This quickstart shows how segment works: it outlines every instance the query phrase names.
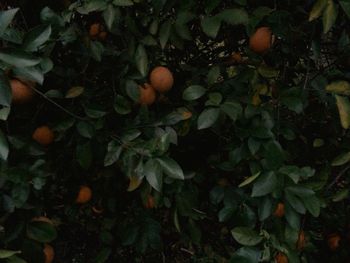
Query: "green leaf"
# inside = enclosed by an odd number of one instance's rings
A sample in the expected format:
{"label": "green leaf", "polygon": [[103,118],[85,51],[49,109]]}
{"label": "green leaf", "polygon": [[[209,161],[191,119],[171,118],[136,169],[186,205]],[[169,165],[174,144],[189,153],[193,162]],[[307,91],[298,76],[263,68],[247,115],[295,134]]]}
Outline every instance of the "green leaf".
{"label": "green leaf", "polygon": [[263,155],[266,159],[266,162],[270,169],[276,169],[280,167],[282,165],[285,158],[283,149],[282,149],[280,144],[277,141],[273,140],[265,144],[264,145],[265,150],[263,154]]}
{"label": "green leaf", "polygon": [[128,100],[122,96],[121,95],[117,95],[116,97],[116,101],[114,105],[114,108],[116,112],[123,115],[127,114],[131,112],[131,106]]}
{"label": "green leaf", "polygon": [[35,221],[31,222],[27,225],[27,236],[30,238],[39,242],[46,243],[53,241],[57,237],[57,233],[55,227],[51,224],[46,222]]}
{"label": "green leaf", "polygon": [[347,81],[341,80],[339,81],[334,81],[327,85],[325,89],[326,89],[327,92],[329,92],[341,95],[350,95],[350,83]]}
{"label": "green leaf", "polygon": [[10,113],[11,108],[9,107],[2,107],[4,108],[0,109],[0,120],[6,121]]}
{"label": "green leaf", "polygon": [[204,33],[208,35],[208,36],[215,39],[219,31],[221,24],[221,20],[219,17],[215,16],[211,17],[204,17],[201,22],[201,25]]}
{"label": "green leaf", "polygon": [[93,137],[95,133],[95,130],[93,124],[92,126],[89,122],[83,121],[81,121],[77,123],[76,127],[80,135],[84,137],[89,139]]}
{"label": "green leaf", "polygon": [[90,167],[92,160],[92,151],[90,142],[86,142],[88,143],[78,145],[76,149],[76,157],[78,162],[81,166],[82,168],[87,169]]}
{"label": "green leaf", "polygon": [[162,168],[165,174],[166,174],[170,177],[175,179],[179,179],[183,180],[184,178],[184,174],[182,169],[175,160],[172,159],[168,157],[162,157],[155,159],[158,161]]}
{"label": "green leaf", "polygon": [[146,178],[146,179],[148,182],[156,191],[161,192],[162,186],[162,180],[163,182],[162,175],[162,170],[160,165],[158,161],[154,159],[149,159],[146,163],[144,167],[143,173]]}
{"label": "green leaf", "polygon": [[162,24],[160,28],[159,34],[159,38],[160,44],[163,50],[166,45],[169,39],[172,26],[172,24],[170,20],[168,20]]}
{"label": "green leaf", "polygon": [[3,259],[11,257],[14,255],[21,253],[21,251],[17,251],[2,249],[0,249],[0,259]]}
{"label": "green leaf", "polygon": [[245,10],[241,9],[226,9],[219,14],[219,16],[222,20],[231,25],[248,24],[249,20],[248,14]]}
{"label": "green leaf", "polygon": [[349,189],[343,189],[339,191],[332,196],[332,201],[334,202],[338,202],[343,200],[347,198],[348,198],[349,194]]}
{"label": "green leaf", "polygon": [[304,203],[305,207],[314,217],[318,217],[320,213],[321,205],[321,204],[318,198],[314,195],[308,197],[304,197],[302,200]]}
{"label": "green leaf", "polygon": [[211,127],[217,120],[219,116],[220,112],[221,111],[217,108],[208,108],[204,110],[199,116],[197,125],[198,129],[205,129]]}
{"label": "green leaf", "polygon": [[36,66],[32,67],[23,67],[17,68],[19,67],[14,68],[13,71],[14,76],[22,77],[23,78],[33,81],[41,85],[43,84],[44,79],[44,75],[40,67],[39,66]]}
{"label": "green leaf", "polygon": [[304,198],[304,197],[308,197],[312,195],[314,195],[314,191],[308,188],[299,185],[297,186],[290,186],[285,188],[285,190],[298,196]]}
{"label": "green leaf", "polygon": [[139,45],[136,50],[135,55],[135,61],[137,68],[143,77],[146,77],[148,73],[149,67],[148,61],[148,57],[145,49],[143,45]]}
{"label": "green leaf", "polygon": [[94,260],[94,262],[99,263],[105,263],[108,259],[110,256],[112,252],[111,248],[107,247],[109,248],[104,248],[99,251],[101,252],[99,252]]}
{"label": "green leaf", "polygon": [[348,129],[350,126],[350,103],[348,98],[342,96],[336,95],[335,96],[337,105],[341,124],[344,129]]}
{"label": "green leaf", "polygon": [[113,4],[117,6],[130,6],[134,5],[133,1],[129,0],[113,0]]}
{"label": "green leaf", "polygon": [[106,9],[107,5],[108,4],[104,1],[98,0],[90,0],[88,1],[84,1],[82,6],[79,6],[77,9],[78,12],[82,14],[88,14],[92,12],[102,11]]}
{"label": "green leaf", "polygon": [[225,222],[231,218],[237,209],[237,207],[233,206],[226,206],[220,210],[218,214],[219,223],[220,222]]}
{"label": "green leaf", "polygon": [[268,172],[261,175],[254,184],[253,187],[252,193],[252,197],[257,197],[266,195],[274,191],[277,185],[277,178],[274,172]]}
{"label": "green leaf", "polygon": [[240,188],[245,186],[251,183],[257,178],[258,178],[261,173],[260,171],[254,175],[251,176],[246,179],[240,184],[239,184],[238,188],[239,186]]}
{"label": "green leaf", "polygon": [[300,227],[300,215],[291,207],[289,203],[286,203],[285,206],[285,217],[289,225],[294,229],[299,231]]}
{"label": "green leaf", "polygon": [[339,3],[344,11],[348,17],[349,19],[350,17],[350,2],[347,0],[342,0],[340,1],[339,2]]}
{"label": "green leaf", "polygon": [[9,258],[8,258],[6,262],[7,263],[26,263],[28,262],[23,259],[17,256],[13,256]]}
{"label": "green leaf", "polygon": [[235,251],[229,262],[230,263],[256,263],[260,261],[262,255],[261,251],[256,248],[244,247],[243,247]]}
{"label": "green leaf", "polygon": [[51,26],[41,25],[36,27],[27,33],[24,39],[23,46],[24,50],[29,51],[36,51],[50,38],[51,32]]}
{"label": "green leaf", "polygon": [[326,33],[329,31],[334,24],[336,20],[338,13],[338,9],[336,5],[334,4],[333,0],[327,0],[327,4],[323,13],[323,32]]}
{"label": "green leaf", "polygon": [[242,245],[249,246],[254,246],[260,243],[263,239],[263,237],[261,236],[255,231],[247,227],[235,227],[231,232],[235,240]]}
{"label": "green leaf", "polygon": [[29,53],[16,49],[11,49],[7,48],[0,51],[0,60],[6,63],[7,64],[15,66],[20,68],[21,67],[27,67],[34,66],[40,63],[40,59],[33,56]]}
{"label": "green leaf", "polygon": [[207,90],[203,87],[199,85],[192,85],[190,86],[184,90],[183,95],[182,94],[183,99],[188,101],[195,100],[201,97],[205,94]]}
{"label": "green leaf", "polygon": [[0,70],[0,105],[2,105],[8,107],[11,105],[12,95],[9,81],[8,81],[7,77],[4,73],[4,72]]}
{"label": "green leaf", "polygon": [[11,23],[13,19],[17,12],[18,12],[19,8],[16,8],[12,9],[4,11],[0,11],[0,38],[4,33],[5,31]]}
{"label": "green leaf", "polygon": [[300,175],[301,173],[299,168],[295,166],[284,166],[279,169],[279,172],[286,175],[292,179],[294,183],[296,183],[297,184],[300,178]]}
{"label": "green leaf", "polygon": [[109,166],[115,163],[119,158],[123,148],[120,145],[120,144],[115,141],[110,141],[107,148],[107,153],[104,159],[104,166]]}
{"label": "green leaf", "polygon": [[309,17],[309,21],[316,19],[322,15],[323,11],[327,4],[327,0],[317,0],[315,4],[313,6],[311,11],[310,12]]}
{"label": "green leaf", "polygon": [[6,138],[2,131],[0,129],[0,158],[5,161],[7,160],[9,152],[9,146]]}
{"label": "green leaf", "polygon": [[259,66],[257,70],[258,70],[258,72],[262,77],[267,78],[276,78],[279,74],[279,70],[276,69],[265,65],[260,65],[262,66]]}
{"label": "green leaf", "polygon": [[118,20],[120,13],[116,10],[119,10],[112,5],[108,5],[108,6],[104,12],[103,13],[103,17],[106,25],[109,30],[111,31],[113,28],[114,23]]}
{"label": "green leaf", "polygon": [[339,155],[332,161],[331,165],[334,166],[341,166],[349,162],[350,160],[350,152],[347,152],[343,153]]}
{"label": "green leaf", "polygon": [[302,202],[297,196],[292,193],[286,190],[285,197],[288,202],[295,210],[296,211],[301,214],[305,214],[306,210]]}
{"label": "green leaf", "polygon": [[239,103],[230,101],[227,101],[220,105],[220,109],[226,114],[234,121],[235,121],[241,116],[243,111],[242,107]]}
{"label": "green leaf", "polygon": [[90,45],[90,49],[91,55],[92,58],[99,62],[102,60],[102,56],[105,50],[105,48],[103,44],[98,41],[92,41]]}

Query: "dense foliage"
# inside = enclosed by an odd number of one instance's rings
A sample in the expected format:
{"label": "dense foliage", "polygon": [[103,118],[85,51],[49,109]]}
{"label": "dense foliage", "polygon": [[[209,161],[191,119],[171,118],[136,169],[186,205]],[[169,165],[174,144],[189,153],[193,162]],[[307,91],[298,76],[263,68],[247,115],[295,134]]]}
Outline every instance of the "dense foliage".
{"label": "dense foliage", "polygon": [[234,263],[279,262],[349,262],[350,231],[349,200],[350,138],[348,131],[350,124],[350,3],[346,0],[289,1],[217,0],[34,0],[1,0],[0,5],[0,158],[0,262],[18,263],[59,262],[230,262]]}

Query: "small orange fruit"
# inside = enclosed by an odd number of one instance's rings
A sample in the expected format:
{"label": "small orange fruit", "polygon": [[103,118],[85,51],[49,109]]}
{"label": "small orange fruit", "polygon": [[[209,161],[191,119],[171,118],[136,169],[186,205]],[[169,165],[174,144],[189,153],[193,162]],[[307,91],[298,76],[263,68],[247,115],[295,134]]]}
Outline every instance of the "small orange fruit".
{"label": "small orange fruit", "polygon": [[288,259],[286,255],[281,252],[279,252],[275,257],[275,259],[276,263],[288,263]]}
{"label": "small orange fruit", "polygon": [[159,67],[154,68],[151,73],[150,76],[150,83],[155,90],[161,93],[167,92],[168,91],[172,88],[174,81],[173,75],[169,69],[165,67],[161,66],[157,66]]}
{"label": "small orange fruit", "polygon": [[45,244],[44,247],[43,252],[45,256],[45,263],[49,263],[53,262],[53,261],[55,254],[54,250],[52,246],[48,244]]}
{"label": "small orange fruit", "polygon": [[40,216],[38,217],[31,218],[33,219],[30,221],[35,222],[45,222],[50,224],[53,225],[53,222],[48,218],[44,216]]}
{"label": "small orange fruit", "polygon": [[145,208],[150,209],[151,209],[155,207],[155,201],[153,196],[152,195],[148,195],[145,205]]}
{"label": "small orange fruit", "polygon": [[84,204],[90,201],[92,197],[92,192],[90,188],[91,187],[85,186],[81,186],[77,197],[76,199],[76,203],[79,204]]}
{"label": "small orange fruit", "polygon": [[305,246],[306,241],[305,238],[305,232],[302,230],[300,230],[298,237],[297,243],[296,246],[298,250],[303,250],[303,249]]}
{"label": "small orange fruit", "polygon": [[155,91],[151,85],[147,83],[146,82],[143,86],[139,86],[140,94],[139,103],[142,105],[150,105],[154,103],[156,99],[156,95]]}
{"label": "small orange fruit", "polygon": [[16,79],[12,79],[10,82],[10,86],[12,91],[12,102],[15,104],[20,104],[25,103],[29,101],[33,98],[34,94],[34,92],[30,85],[33,83],[25,83],[21,81]]}
{"label": "small orange fruit", "polygon": [[89,31],[90,38],[91,37],[95,37],[100,33],[101,25],[99,23],[95,23],[91,25]]}
{"label": "small orange fruit", "polygon": [[327,239],[328,247],[331,249],[329,250],[335,251],[339,246],[339,245],[341,238],[339,234],[333,233],[335,234],[332,234],[328,236],[328,241]]}
{"label": "small orange fruit", "polygon": [[32,136],[33,139],[40,144],[46,146],[50,144],[54,141],[54,135],[53,131],[47,126],[46,125],[36,128]]}
{"label": "small orange fruit", "polygon": [[285,212],[285,207],[283,203],[278,203],[275,211],[274,212],[274,216],[275,216],[280,218],[284,216]]}
{"label": "small orange fruit", "polygon": [[274,41],[274,37],[273,37],[271,29],[268,27],[259,27],[255,32],[250,38],[249,41],[249,45],[250,49],[256,53],[261,54],[262,54],[268,51],[271,47]]}

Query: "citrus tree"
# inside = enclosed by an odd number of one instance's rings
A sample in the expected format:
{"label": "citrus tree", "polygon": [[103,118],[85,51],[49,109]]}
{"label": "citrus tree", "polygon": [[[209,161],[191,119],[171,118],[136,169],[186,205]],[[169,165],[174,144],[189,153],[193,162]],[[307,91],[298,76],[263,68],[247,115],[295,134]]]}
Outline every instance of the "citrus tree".
{"label": "citrus tree", "polygon": [[350,114],[350,40],[349,35],[350,3],[346,0],[273,1],[233,0],[104,0],[54,1],[5,0],[0,3],[0,158],[0,216],[0,261],[9,263],[38,262],[231,262],[239,263],[274,262],[345,262],[349,259],[350,226],[349,222]]}

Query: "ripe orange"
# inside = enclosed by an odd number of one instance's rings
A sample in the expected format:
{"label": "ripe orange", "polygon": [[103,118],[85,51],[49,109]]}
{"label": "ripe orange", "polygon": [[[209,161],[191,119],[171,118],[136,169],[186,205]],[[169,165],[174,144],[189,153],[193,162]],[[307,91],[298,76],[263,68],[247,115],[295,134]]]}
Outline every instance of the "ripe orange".
{"label": "ripe orange", "polygon": [[49,263],[53,262],[53,261],[55,254],[54,250],[52,246],[48,244],[45,244],[44,247],[43,252],[45,256],[45,263]]}
{"label": "ripe orange", "polygon": [[146,82],[143,86],[139,86],[140,94],[139,103],[142,105],[150,105],[154,103],[156,99],[156,95],[155,91],[151,85],[147,83]]}
{"label": "ripe orange", "polygon": [[296,246],[298,250],[302,250],[305,246],[306,241],[305,238],[305,232],[302,230],[300,230],[298,237],[297,243]]}
{"label": "ripe orange", "polygon": [[53,131],[47,126],[46,125],[36,128],[32,136],[33,139],[40,144],[46,146],[50,144],[54,141],[54,135]]}
{"label": "ripe orange", "polygon": [[243,59],[242,56],[240,52],[234,52],[231,56],[231,57],[233,61],[233,62],[240,63],[244,60]]}
{"label": "ripe orange", "polygon": [[90,201],[92,197],[92,192],[90,188],[91,187],[85,186],[81,186],[77,197],[75,202],[78,204],[82,204],[86,203]]}
{"label": "ripe orange", "polygon": [[327,239],[328,246],[332,251],[336,250],[339,246],[339,245],[341,238],[339,234],[333,233],[335,234],[332,234],[328,236],[328,241]]}
{"label": "ripe orange", "polygon": [[152,195],[148,195],[145,205],[145,208],[150,209],[151,209],[155,207],[155,201],[153,196]]}
{"label": "ripe orange", "polygon": [[32,88],[29,86],[33,83],[25,83],[21,81],[16,79],[12,79],[10,82],[10,84],[12,92],[12,102],[15,104],[20,104],[25,103],[29,101],[33,98],[34,94],[34,92]]}
{"label": "ripe orange", "polygon": [[38,217],[31,218],[33,219],[30,221],[37,222],[45,222],[50,224],[53,225],[53,222],[48,218],[44,216],[40,216]]}
{"label": "ripe orange", "polygon": [[278,204],[275,211],[274,212],[274,216],[278,217],[280,218],[284,216],[285,212],[285,207],[283,203],[278,203]]}
{"label": "ripe orange", "polygon": [[99,23],[95,23],[91,25],[89,31],[89,33],[90,37],[94,38],[95,37],[100,33],[101,25]]}
{"label": "ripe orange", "polygon": [[288,263],[288,259],[286,255],[281,252],[279,252],[275,257],[275,259],[276,263]]}
{"label": "ripe orange", "polygon": [[255,32],[250,38],[249,41],[249,45],[250,49],[256,53],[261,54],[262,54],[268,51],[271,47],[274,41],[274,37],[273,37],[271,29],[268,27],[259,27]]}
{"label": "ripe orange", "polygon": [[161,66],[157,66],[159,67],[154,68],[151,73],[150,76],[150,83],[153,88],[157,91],[161,93],[163,93],[168,91],[172,88],[174,81],[173,75],[168,68]]}

